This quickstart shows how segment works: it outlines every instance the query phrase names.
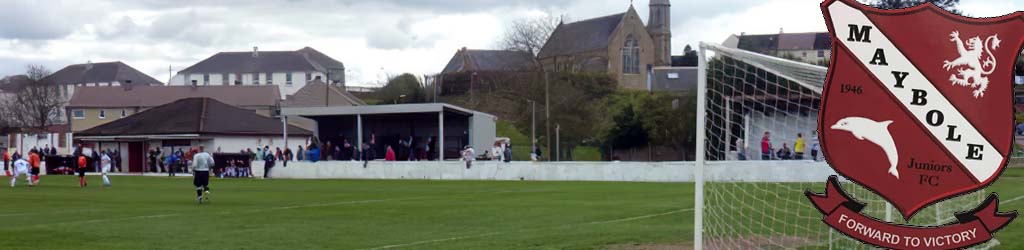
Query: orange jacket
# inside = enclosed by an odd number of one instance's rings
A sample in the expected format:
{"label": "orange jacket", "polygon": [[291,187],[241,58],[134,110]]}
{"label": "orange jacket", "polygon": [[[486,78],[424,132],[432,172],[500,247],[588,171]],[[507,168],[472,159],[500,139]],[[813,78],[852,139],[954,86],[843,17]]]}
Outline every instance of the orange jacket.
{"label": "orange jacket", "polygon": [[36,153],[31,153],[29,157],[29,162],[33,169],[34,168],[40,168],[40,162],[41,164],[40,156]]}
{"label": "orange jacket", "polygon": [[78,168],[86,168],[87,162],[87,160],[85,156],[79,156],[78,161]]}

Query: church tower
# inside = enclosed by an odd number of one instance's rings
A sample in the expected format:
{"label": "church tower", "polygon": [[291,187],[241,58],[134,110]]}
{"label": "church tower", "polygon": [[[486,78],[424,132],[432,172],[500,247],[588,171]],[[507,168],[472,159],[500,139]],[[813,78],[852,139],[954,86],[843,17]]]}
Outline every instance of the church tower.
{"label": "church tower", "polygon": [[655,47],[655,66],[671,66],[671,43],[670,12],[670,0],[651,0],[649,4],[649,16],[647,28],[648,32],[652,37]]}

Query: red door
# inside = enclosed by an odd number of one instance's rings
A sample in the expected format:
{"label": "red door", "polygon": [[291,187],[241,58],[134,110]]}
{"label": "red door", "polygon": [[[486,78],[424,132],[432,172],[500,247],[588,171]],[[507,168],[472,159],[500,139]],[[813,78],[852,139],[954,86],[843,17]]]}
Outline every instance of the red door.
{"label": "red door", "polygon": [[143,173],[143,161],[144,157],[143,155],[145,151],[142,142],[130,142],[128,148],[128,167],[130,173]]}

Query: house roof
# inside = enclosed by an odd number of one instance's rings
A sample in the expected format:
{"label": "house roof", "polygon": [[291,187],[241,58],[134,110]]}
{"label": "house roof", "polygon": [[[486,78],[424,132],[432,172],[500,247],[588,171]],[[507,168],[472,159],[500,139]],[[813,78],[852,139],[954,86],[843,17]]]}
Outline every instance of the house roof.
{"label": "house roof", "polygon": [[120,61],[109,62],[78,64],[70,65],[39,80],[43,82],[67,85],[71,84],[102,83],[119,82],[123,84],[130,80],[133,85],[139,86],[144,85],[163,85],[163,83],[146,74],[141,72],[130,66]]}
{"label": "house roof", "polygon": [[739,37],[738,48],[749,51],[765,54],[772,51],[783,50],[831,50],[831,39],[828,33],[820,32],[812,33],[789,33],[775,34],[753,35],[744,35]]}
{"label": "house roof", "polygon": [[455,53],[441,73],[453,73],[463,72],[514,71],[527,71],[532,69],[536,66],[534,57],[530,52],[499,50],[471,50],[464,48]]}
{"label": "house roof", "polygon": [[183,98],[202,97],[213,98],[230,104],[244,107],[267,106],[277,106],[280,93],[277,85],[258,85],[256,86],[135,86],[130,88],[113,86],[80,87],[76,89],[69,102],[68,107],[80,108],[97,107],[155,107],[176,101]]}
{"label": "house roof", "polygon": [[627,12],[564,24],[559,24],[553,32],[548,40],[538,54],[537,58],[545,58],[549,57],[567,55],[607,48],[609,44],[614,31],[622,21]]}
{"label": "house roof", "polygon": [[[77,133],[76,136],[125,136],[148,135],[181,135],[185,134],[206,135],[283,135],[283,128],[281,120],[260,115],[251,110],[229,105],[212,98],[187,98],[160,106]],[[288,133],[295,135],[313,135],[310,131],[293,126],[288,126]]]}
{"label": "house roof", "polygon": [[294,94],[290,95],[282,102],[282,106],[287,107],[313,107],[336,106],[354,106],[367,105],[361,99],[355,96],[338,86],[334,85],[329,85],[320,81],[313,81],[301,88]]}
{"label": "house roof", "polygon": [[652,80],[653,90],[668,91],[682,92],[694,90],[697,88],[698,73],[698,67],[655,67],[652,72],[654,76]]}
{"label": "house roof", "polygon": [[18,92],[22,90],[26,86],[35,82],[25,75],[14,75],[12,76],[8,76],[0,79],[0,91],[7,92]]}
{"label": "house roof", "polygon": [[295,51],[260,51],[238,52],[220,52],[179,72],[200,73],[237,73],[268,72],[297,71],[319,71],[324,72],[330,70],[344,70],[344,64],[310,47],[305,47]]}

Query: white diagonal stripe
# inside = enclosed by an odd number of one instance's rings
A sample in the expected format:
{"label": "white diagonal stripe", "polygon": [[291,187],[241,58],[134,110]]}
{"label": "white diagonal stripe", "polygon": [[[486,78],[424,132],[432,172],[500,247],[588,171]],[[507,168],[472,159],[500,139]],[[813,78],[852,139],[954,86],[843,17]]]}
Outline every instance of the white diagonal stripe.
{"label": "white diagonal stripe", "polygon": [[[889,92],[893,94],[931,134],[936,139],[978,180],[984,182],[991,178],[1003,162],[1003,157],[979,131],[969,123],[965,117],[955,109],[953,105],[924,76],[893,44],[879,29],[883,28],[876,25],[861,11],[841,1],[835,1],[828,7],[832,20],[838,41],[847,47],[854,56],[875,76],[879,79]],[[850,24],[874,27],[870,35],[871,42],[851,42],[841,38],[850,33]],[[941,126],[930,126],[925,121],[927,113],[933,110],[940,110],[945,118]],[[913,89],[923,90],[927,92],[927,104],[922,106],[909,105],[913,99]],[[983,145],[982,160],[968,160],[968,144]],[[958,133],[962,134],[962,139],[959,143],[945,140],[948,132],[947,124],[957,126]],[[869,63],[879,48],[884,50],[888,65],[873,65]],[[904,88],[895,88],[896,80],[891,71],[910,72],[903,83]],[[920,66],[924,67],[942,67],[942,61]],[[950,43],[949,50],[956,50],[955,44]],[[964,91],[972,91],[968,87]]]}

